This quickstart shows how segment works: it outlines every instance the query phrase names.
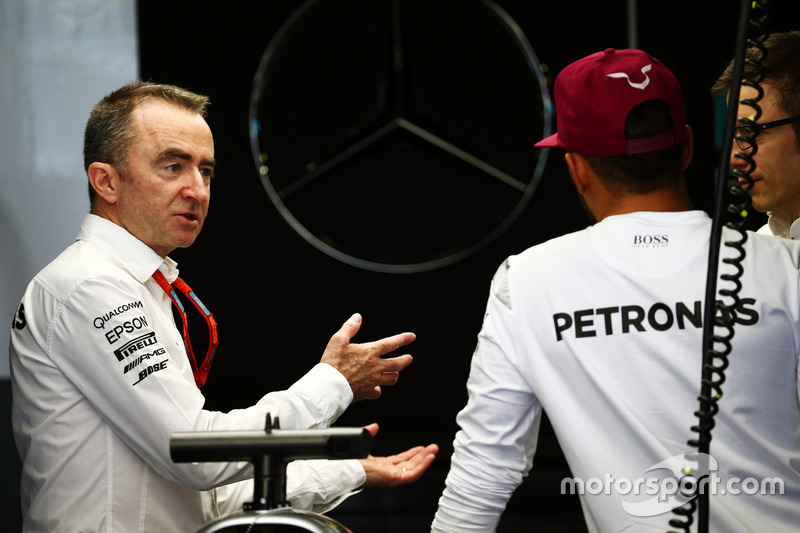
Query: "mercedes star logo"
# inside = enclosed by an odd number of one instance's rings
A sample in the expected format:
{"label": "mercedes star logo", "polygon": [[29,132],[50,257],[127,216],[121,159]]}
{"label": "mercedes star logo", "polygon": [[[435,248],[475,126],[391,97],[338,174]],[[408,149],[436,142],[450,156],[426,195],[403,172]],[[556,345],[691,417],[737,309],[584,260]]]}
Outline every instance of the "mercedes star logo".
{"label": "mercedes star logo", "polygon": [[489,0],[311,0],[301,5],[281,26],[264,53],[254,79],[249,118],[251,143],[259,175],[271,202],[294,231],[325,254],[359,268],[388,273],[422,272],[450,265],[477,252],[505,232],[527,204],[543,172],[547,151],[534,150],[533,142],[550,134],[552,109],[544,69],[519,26],[504,10]]}

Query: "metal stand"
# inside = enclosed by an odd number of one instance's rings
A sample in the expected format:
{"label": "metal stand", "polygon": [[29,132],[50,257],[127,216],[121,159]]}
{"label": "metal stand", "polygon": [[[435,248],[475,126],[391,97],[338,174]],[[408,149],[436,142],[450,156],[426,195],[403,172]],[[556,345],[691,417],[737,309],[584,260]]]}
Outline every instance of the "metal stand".
{"label": "metal stand", "polygon": [[197,533],[297,533],[301,532],[318,533],[354,533],[349,529],[336,521],[319,514],[287,508],[262,511],[245,511],[212,521],[197,531]]}
{"label": "metal stand", "polygon": [[186,432],[173,434],[170,443],[171,458],[175,462],[223,462],[248,461],[254,465],[254,489],[253,500],[245,504],[244,511],[210,522],[197,533],[231,532],[266,533],[305,531],[315,533],[333,533],[352,532],[341,524],[320,514],[292,509],[286,498],[286,466],[289,461],[304,459],[341,459],[364,458],[369,454],[372,437],[364,428],[353,428],[314,430],[279,430],[277,419],[274,426],[268,414],[265,431]]}

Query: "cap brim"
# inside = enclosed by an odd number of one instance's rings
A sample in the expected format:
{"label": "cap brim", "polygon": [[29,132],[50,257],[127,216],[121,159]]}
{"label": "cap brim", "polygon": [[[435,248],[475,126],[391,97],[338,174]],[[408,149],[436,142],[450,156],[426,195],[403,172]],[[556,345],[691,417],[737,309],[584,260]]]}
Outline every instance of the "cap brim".
{"label": "cap brim", "polygon": [[555,147],[559,146],[558,139],[558,133],[555,133],[536,143],[535,143],[534,147],[540,148],[544,148]]}

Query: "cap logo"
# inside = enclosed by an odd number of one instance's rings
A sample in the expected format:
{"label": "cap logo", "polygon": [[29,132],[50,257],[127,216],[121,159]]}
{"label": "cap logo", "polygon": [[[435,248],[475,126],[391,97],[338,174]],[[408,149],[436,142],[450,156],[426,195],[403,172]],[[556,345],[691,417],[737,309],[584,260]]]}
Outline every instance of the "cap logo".
{"label": "cap logo", "polygon": [[633,88],[641,90],[644,90],[650,82],[650,80],[646,73],[651,70],[653,64],[648,64],[641,69],[642,74],[644,74],[645,78],[643,82],[637,83],[632,82],[629,77],[627,73],[622,72],[612,73],[607,75],[608,77],[615,78],[625,78],[629,85]]}

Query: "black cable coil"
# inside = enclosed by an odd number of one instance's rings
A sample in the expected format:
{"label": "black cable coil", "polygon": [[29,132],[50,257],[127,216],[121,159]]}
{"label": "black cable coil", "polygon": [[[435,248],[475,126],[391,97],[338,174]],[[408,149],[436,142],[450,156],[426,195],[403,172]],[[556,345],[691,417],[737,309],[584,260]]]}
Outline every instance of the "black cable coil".
{"label": "black cable coil", "polygon": [[[739,34],[737,40],[737,52],[734,62],[728,117],[724,138],[728,143],[723,143],[719,166],[717,205],[713,222],[709,256],[709,267],[705,305],[701,391],[698,397],[701,407],[694,413],[699,422],[690,428],[698,437],[687,442],[699,452],[686,454],[687,458],[703,465],[710,451],[711,433],[715,425],[714,418],[719,411],[718,401],[722,398],[722,392],[734,331],[745,254],[744,245],[747,241],[746,224],[752,205],[749,192],[753,185],[751,174],[755,168],[754,156],[758,150],[754,125],[762,115],[758,103],[765,95],[761,83],[766,76],[761,63],[767,52],[762,42],[768,37],[769,7],[770,0],[743,0],[741,5]],[[691,492],[682,495],[689,500],[672,511],[676,517],[669,521],[670,526],[689,533],[694,521],[694,513],[698,511],[698,533],[707,533],[709,525],[709,496],[706,484],[708,468],[687,466],[683,473],[694,478]],[[721,262],[733,266],[734,272],[718,276],[727,285],[719,290],[717,300],[716,281],[722,227],[721,218],[724,212],[734,219],[724,224],[739,238],[725,241],[725,246],[737,254],[732,257],[725,257]],[[753,108],[754,114],[750,117],[736,119],[739,86],[736,80],[742,80],[741,85],[754,88],[757,94],[754,98],[741,100],[741,104]],[[749,144],[748,152],[736,152],[735,157],[748,163],[745,168],[727,169],[727,150],[733,140]],[[758,48],[757,60],[746,58],[746,48]],[[734,197],[725,210],[721,209],[726,191]],[[757,75],[744,79],[744,64]],[[727,187],[728,177],[743,186]],[[747,38],[748,28],[754,36]],[[734,127],[734,121],[741,127]]]}

